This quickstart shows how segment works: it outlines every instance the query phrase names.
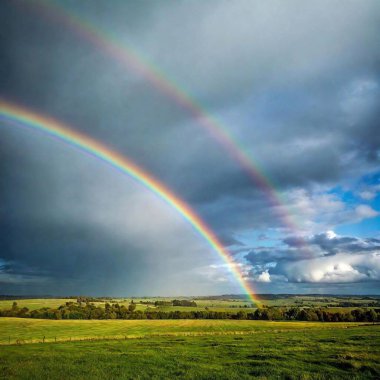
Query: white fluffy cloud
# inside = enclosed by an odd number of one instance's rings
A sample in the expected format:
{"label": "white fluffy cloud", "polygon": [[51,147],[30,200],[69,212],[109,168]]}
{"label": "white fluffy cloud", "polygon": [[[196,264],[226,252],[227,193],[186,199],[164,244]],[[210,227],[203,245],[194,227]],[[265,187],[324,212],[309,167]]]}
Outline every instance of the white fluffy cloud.
{"label": "white fluffy cloud", "polygon": [[293,236],[283,240],[285,246],[269,247],[259,247],[250,251],[245,257],[252,264],[251,279],[255,282],[269,282],[273,283],[285,281],[289,283],[308,283],[331,284],[350,283],[380,281],[380,239],[363,239],[339,235],[332,231],[327,232],[310,236],[304,239],[304,243],[308,246],[308,250],[300,249],[298,239]]}
{"label": "white fluffy cloud", "polygon": [[360,219],[370,218],[379,215],[379,212],[378,212],[369,206],[367,205],[358,205],[355,210],[357,215]]}
{"label": "white fluffy cloud", "polygon": [[267,270],[263,272],[258,276],[256,281],[259,282],[267,283],[271,282],[270,274],[269,274],[268,270]]}
{"label": "white fluffy cloud", "polygon": [[360,192],[359,195],[362,199],[367,200],[371,200],[375,198],[376,194],[377,193],[370,191],[367,190]]}
{"label": "white fluffy cloud", "polygon": [[349,282],[356,282],[372,280],[380,280],[380,252],[361,254],[354,255],[348,254],[338,254],[334,256],[325,257],[286,263],[282,268],[285,275],[289,281],[296,282],[344,283]]}
{"label": "white fluffy cloud", "polygon": [[340,224],[352,223],[356,223],[365,219],[378,216],[379,212],[368,205],[364,204],[360,204],[354,207],[348,203],[343,202],[338,195],[303,189],[294,189],[284,194],[284,204],[278,207],[278,215],[291,215],[293,223],[297,228],[298,232],[302,232],[307,235],[323,231],[330,230]]}
{"label": "white fluffy cloud", "polygon": [[370,201],[374,199],[378,194],[380,191],[380,185],[372,185],[374,186],[369,186],[361,189],[358,193],[358,196],[362,199],[366,201]]}

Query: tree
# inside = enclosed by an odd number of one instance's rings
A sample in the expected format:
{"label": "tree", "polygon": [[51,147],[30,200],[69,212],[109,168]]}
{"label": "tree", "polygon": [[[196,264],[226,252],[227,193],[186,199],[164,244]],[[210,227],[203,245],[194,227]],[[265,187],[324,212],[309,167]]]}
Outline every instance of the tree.
{"label": "tree", "polygon": [[369,311],[367,311],[366,316],[367,316],[367,320],[370,322],[376,322],[377,320],[377,313],[372,309]]}
{"label": "tree", "polygon": [[128,309],[131,313],[132,312],[136,309],[136,304],[132,302],[128,307]]}
{"label": "tree", "polygon": [[236,315],[236,319],[243,320],[247,319],[247,313],[243,311],[239,311]]}

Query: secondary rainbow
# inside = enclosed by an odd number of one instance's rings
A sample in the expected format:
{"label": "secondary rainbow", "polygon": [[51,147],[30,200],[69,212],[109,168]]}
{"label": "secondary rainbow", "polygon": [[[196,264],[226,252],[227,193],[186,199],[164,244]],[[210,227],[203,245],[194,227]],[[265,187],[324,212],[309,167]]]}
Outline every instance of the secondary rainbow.
{"label": "secondary rainbow", "polygon": [[236,279],[244,291],[255,304],[259,305],[258,300],[254,298],[254,291],[244,279],[238,268],[238,264],[234,262],[230,255],[217,238],[215,234],[195,212],[191,207],[176,195],[172,191],[159,181],[142,169],[129,159],[122,155],[110,149],[100,142],[71,128],[60,122],[50,117],[35,113],[23,107],[0,100],[0,118],[4,121],[12,122],[12,124],[22,123],[23,126],[42,132],[47,135],[54,137],[91,155],[101,160],[124,173],[151,191],[173,208],[204,238],[213,249],[227,264]]}
{"label": "secondary rainbow", "polygon": [[[263,172],[259,165],[248,150],[230,134],[227,127],[213,116],[178,84],[173,81],[156,65],[151,62],[134,48],[118,41],[114,36],[98,28],[61,4],[51,0],[32,0],[31,4],[36,4],[41,14],[46,16],[49,21],[54,20],[66,26],[70,30],[80,36],[108,56],[112,57],[115,61],[139,75],[189,113],[211,135],[214,140],[218,141],[254,182],[263,192],[274,207],[275,212],[284,226],[297,235],[299,230],[284,202],[269,178]],[[299,237],[299,248],[307,249],[305,241]]]}

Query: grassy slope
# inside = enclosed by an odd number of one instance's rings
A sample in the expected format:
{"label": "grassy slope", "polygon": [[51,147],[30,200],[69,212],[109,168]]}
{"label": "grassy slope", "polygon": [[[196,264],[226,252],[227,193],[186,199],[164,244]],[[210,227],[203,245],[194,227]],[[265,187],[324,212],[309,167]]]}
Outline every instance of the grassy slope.
{"label": "grassy slope", "polygon": [[[7,344],[11,337],[11,343],[22,342],[40,342],[45,335],[45,341],[65,340],[86,338],[123,337],[141,337],[155,335],[165,335],[172,334],[185,335],[189,333],[198,334],[215,334],[236,333],[258,334],[269,331],[279,332],[296,330],[300,330],[306,333],[313,330],[334,330],[361,325],[357,323],[330,323],[308,322],[282,322],[239,320],[57,320],[48,320],[13,318],[0,318],[0,344]],[[380,325],[373,329],[379,331]]]}
{"label": "grassy slope", "polygon": [[[344,325],[334,323],[335,329],[328,324],[308,323],[295,323],[241,321],[103,321],[103,331],[113,328],[121,328],[120,322],[132,329],[132,324],[139,331],[173,331],[179,333],[184,330],[217,331],[217,328],[228,329],[257,329],[259,333],[252,335],[224,335],[188,337],[184,336],[160,337],[146,337],[142,339],[97,341],[93,342],[51,343],[2,346],[0,353],[0,377],[10,379],[56,379],[60,378],[81,379],[87,378],[118,379],[140,378],[145,379],[181,377],[191,379],[241,379],[257,376],[262,378],[313,379],[367,379],[380,377],[380,326],[359,326],[352,323],[353,328],[337,328]],[[56,323],[45,327],[50,331],[54,328],[66,333],[69,326],[61,321],[41,321]],[[74,321],[87,328],[92,325],[95,329],[100,329],[99,322],[89,321]],[[18,326],[25,334],[31,327],[31,334],[36,333],[39,321],[35,321],[37,326]],[[8,318],[9,327],[19,322]]]}

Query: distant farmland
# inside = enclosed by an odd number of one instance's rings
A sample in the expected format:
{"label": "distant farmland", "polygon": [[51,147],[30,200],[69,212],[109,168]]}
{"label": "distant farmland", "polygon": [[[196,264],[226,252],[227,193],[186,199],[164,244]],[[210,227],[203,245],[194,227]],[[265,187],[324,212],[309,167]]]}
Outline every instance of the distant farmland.
{"label": "distant farmland", "polygon": [[[190,299],[196,301],[197,307],[167,306],[155,306],[155,302],[159,301],[170,302],[175,297],[144,297],[104,299],[100,298],[90,299],[96,306],[104,306],[106,302],[117,303],[127,306],[133,301],[136,304],[137,310],[147,310],[151,309],[164,311],[183,310],[204,310],[207,308],[212,311],[235,311],[242,309],[248,312],[257,309],[246,296],[225,295],[227,296],[203,297],[178,297],[181,299]],[[300,307],[322,307],[335,308],[339,310],[357,307],[367,306],[380,308],[380,296],[344,296],[322,295],[263,295],[259,298],[264,306],[275,307],[289,306]],[[75,302],[77,298],[35,298],[17,299],[17,297],[1,300],[0,296],[0,310],[9,309],[15,300],[20,308],[25,307],[31,310],[39,309],[45,307],[52,308],[56,308],[67,302]]]}

